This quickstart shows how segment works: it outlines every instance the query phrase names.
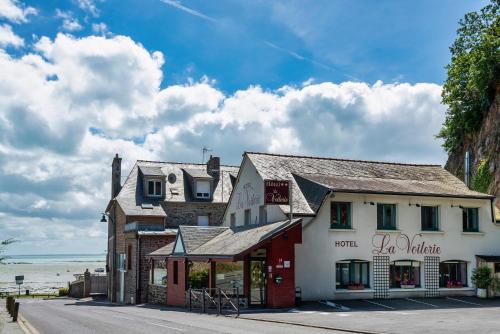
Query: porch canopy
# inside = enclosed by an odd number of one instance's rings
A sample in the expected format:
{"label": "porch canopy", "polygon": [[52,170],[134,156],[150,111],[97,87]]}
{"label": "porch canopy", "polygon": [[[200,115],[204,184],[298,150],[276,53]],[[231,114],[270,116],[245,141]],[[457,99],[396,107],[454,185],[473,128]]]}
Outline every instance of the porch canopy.
{"label": "porch canopy", "polygon": [[297,217],[297,219],[281,221],[258,226],[238,227],[210,227],[188,226],[180,226],[176,241],[165,246],[149,254],[148,257],[155,259],[164,259],[169,256],[178,257],[185,257],[190,260],[203,261],[211,259],[215,260],[238,261],[242,260],[246,254],[258,248],[275,237],[282,234],[285,235],[288,231],[301,223],[302,219]]}

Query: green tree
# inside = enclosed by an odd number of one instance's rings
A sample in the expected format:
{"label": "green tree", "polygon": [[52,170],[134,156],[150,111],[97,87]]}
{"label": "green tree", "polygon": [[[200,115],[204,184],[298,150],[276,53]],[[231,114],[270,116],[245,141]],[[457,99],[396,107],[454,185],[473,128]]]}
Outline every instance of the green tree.
{"label": "green tree", "polygon": [[490,4],[479,11],[469,13],[460,21],[456,39],[450,48],[451,54],[451,62],[446,66],[447,72],[447,78],[443,87],[442,100],[448,107],[444,125],[437,136],[444,139],[444,147],[450,154],[463,143],[465,135],[473,133],[479,129],[482,119],[486,114],[494,98],[496,86],[499,82],[500,66],[500,19],[499,15],[500,0],[492,0]]}
{"label": "green tree", "polygon": [[4,251],[6,246],[12,243],[16,242],[16,240],[12,239],[7,239],[0,242],[0,260],[0,264],[4,264],[6,262],[4,262],[7,258],[8,257],[4,256],[1,255]]}

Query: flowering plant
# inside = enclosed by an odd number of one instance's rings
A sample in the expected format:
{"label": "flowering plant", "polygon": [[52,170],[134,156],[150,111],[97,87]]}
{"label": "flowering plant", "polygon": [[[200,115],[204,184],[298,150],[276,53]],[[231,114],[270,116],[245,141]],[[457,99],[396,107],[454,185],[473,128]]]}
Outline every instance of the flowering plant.
{"label": "flowering plant", "polygon": [[401,285],[415,285],[415,281],[408,279],[404,279],[401,281]]}
{"label": "flowering plant", "polygon": [[364,289],[364,285],[361,283],[349,283],[347,287],[347,289],[352,290],[362,290]]}
{"label": "flowering plant", "polygon": [[447,283],[447,288],[459,288],[463,287],[463,283],[460,281],[449,280]]}

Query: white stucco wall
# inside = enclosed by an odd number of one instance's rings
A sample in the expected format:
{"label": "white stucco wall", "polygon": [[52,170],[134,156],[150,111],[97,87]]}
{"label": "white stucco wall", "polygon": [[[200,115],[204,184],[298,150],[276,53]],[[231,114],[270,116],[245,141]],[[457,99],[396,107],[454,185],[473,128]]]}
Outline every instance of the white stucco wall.
{"label": "white stucco wall", "polygon": [[[230,226],[230,217],[231,213],[236,213],[236,226],[240,226],[244,225],[244,212],[247,208],[251,210],[251,224],[258,224],[259,220],[259,207],[264,204],[264,200],[263,196],[264,192],[264,181],[258,173],[251,161],[245,157],[241,166],[240,169],[239,179],[233,190],[232,196],[225,214],[223,221],[223,226]],[[285,215],[281,210],[278,205],[267,205],[267,222],[274,222],[286,219]]]}
{"label": "white stucco wall", "polygon": [[[333,199],[325,201],[318,214],[309,224],[303,224],[303,243],[296,246],[296,283],[302,290],[302,297],[306,300],[346,298],[346,290],[335,292],[335,262],[350,259],[366,260],[370,262],[370,286],[373,287],[373,236],[378,233],[388,233],[391,245],[401,232],[411,237],[418,234],[415,240],[419,243],[423,241],[427,245],[436,245],[440,247],[440,254],[431,254],[440,257],[440,261],[453,260],[467,261],[468,283],[471,287],[470,275],[476,264],[475,255],[500,255],[500,226],[492,223],[490,200],[475,200],[421,197],[344,194],[337,193]],[[343,201],[352,202],[352,230],[347,231],[330,229],[330,201]],[[397,204],[397,232],[377,232],[377,202]],[[407,205],[411,202],[423,205],[439,205],[440,225],[440,232],[421,232],[420,207]],[[450,204],[479,208],[479,229],[481,233],[462,233],[462,210],[457,207],[452,208]],[[420,279],[422,288],[425,288],[424,275],[424,254],[410,254],[396,247],[396,254],[379,254],[390,256],[390,261],[411,259],[421,261]],[[358,247],[335,247],[335,241],[355,241]],[[368,289],[364,298],[370,298]],[[376,205],[363,204],[372,201]],[[352,297],[357,295],[349,292]],[[396,294],[395,289],[391,295]]]}

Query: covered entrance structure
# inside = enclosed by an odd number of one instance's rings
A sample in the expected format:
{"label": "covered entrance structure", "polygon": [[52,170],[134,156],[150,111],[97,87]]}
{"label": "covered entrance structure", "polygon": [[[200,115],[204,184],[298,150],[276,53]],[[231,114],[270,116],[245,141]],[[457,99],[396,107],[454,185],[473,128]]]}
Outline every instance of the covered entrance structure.
{"label": "covered entrance structure", "polygon": [[302,219],[295,219],[255,226],[237,227],[214,227],[180,226],[172,253],[167,258],[167,304],[174,306],[187,306],[189,295],[185,292],[192,288],[202,288],[212,291],[219,289],[233,292],[238,291],[238,299],[241,307],[265,307],[274,308],[291,307],[295,305],[295,245],[302,242]]}

